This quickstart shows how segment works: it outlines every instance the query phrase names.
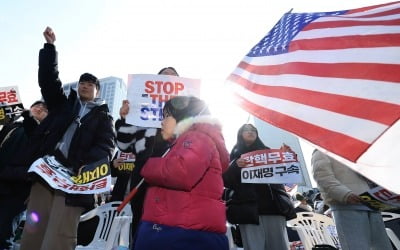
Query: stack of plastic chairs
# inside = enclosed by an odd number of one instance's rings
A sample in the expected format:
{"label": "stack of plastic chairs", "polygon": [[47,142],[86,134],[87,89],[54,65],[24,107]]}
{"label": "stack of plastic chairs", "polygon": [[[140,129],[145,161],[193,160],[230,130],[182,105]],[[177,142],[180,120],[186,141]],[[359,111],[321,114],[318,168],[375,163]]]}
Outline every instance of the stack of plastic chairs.
{"label": "stack of plastic chairs", "polygon": [[[400,228],[400,214],[388,212],[381,212],[382,216],[385,223],[386,228],[386,232],[390,240],[397,250],[400,250],[400,241],[398,236],[395,231],[399,232]],[[393,226],[391,229],[390,226]]]}
{"label": "stack of plastic chairs", "polygon": [[328,216],[311,212],[301,212],[297,214],[297,218],[291,220],[287,222],[288,226],[296,229],[299,235],[300,239],[303,244],[305,250],[311,250],[314,246],[319,245],[329,245],[336,248],[340,249],[340,245],[336,231],[336,227],[332,218],[328,217]]}
{"label": "stack of plastic chairs", "polygon": [[117,246],[129,247],[130,225],[132,217],[131,207],[128,203],[121,212],[117,212],[116,208],[122,203],[120,202],[110,202],[95,208],[92,210],[82,215],[80,219],[81,222],[89,220],[97,216],[99,217],[99,222],[96,231],[92,240],[88,245],[84,246],[77,245],[76,250],[95,250],[99,249],[104,250],[110,250]]}
{"label": "stack of plastic chairs", "polygon": [[235,237],[232,234],[232,229],[233,225],[228,222],[226,222],[227,230],[226,235],[228,239],[229,246],[229,250],[243,250],[243,248],[242,247],[238,247],[235,243],[233,238]]}

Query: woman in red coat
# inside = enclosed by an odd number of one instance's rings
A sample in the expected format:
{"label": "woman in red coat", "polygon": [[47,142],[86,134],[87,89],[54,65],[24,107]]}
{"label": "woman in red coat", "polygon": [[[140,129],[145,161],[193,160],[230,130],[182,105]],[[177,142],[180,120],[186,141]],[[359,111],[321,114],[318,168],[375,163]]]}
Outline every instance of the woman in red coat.
{"label": "woman in red coat", "polygon": [[161,133],[164,139],[171,142],[169,150],[163,157],[150,158],[142,169],[141,173],[145,180],[150,185],[145,198],[144,211],[136,240],[135,249],[169,249],[173,250],[184,249],[204,249],[213,250],[228,249],[228,242],[225,235],[226,225],[225,206],[221,199],[223,188],[222,172],[228,167],[229,155],[226,149],[219,122],[211,116],[206,104],[200,98],[179,96],[166,102],[163,112],[164,116]]}

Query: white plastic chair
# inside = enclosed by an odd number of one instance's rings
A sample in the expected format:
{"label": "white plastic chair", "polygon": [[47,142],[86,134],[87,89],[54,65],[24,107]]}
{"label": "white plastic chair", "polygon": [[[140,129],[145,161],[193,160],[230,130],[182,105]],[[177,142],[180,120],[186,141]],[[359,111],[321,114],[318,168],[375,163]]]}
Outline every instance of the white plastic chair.
{"label": "white plastic chair", "polygon": [[130,227],[132,220],[132,216],[125,215],[123,216],[116,216],[113,222],[112,226],[110,230],[109,238],[106,245],[105,249],[112,249],[116,246],[120,247],[124,247],[127,249],[129,248],[130,232]]}
{"label": "white plastic chair", "polygon": [[[119,214],[116,210],[121,203],[122,202],[110,202],[95,208],[92,210],[80,216],[80,221],[86,221],[96,216],[100,217],[99,218],[99,222],[96,231],[92,240],[87,246],[81,246],[79,245],[74,249],[79,250],[94,250],[98,249],[105,250],[109,250],[113,248],[117,238],[123,238],[124,243],[128,248],[129,244],[129,233],[130,223],[132,215],[130,204],[127,204]],[[125,235],[120,236],[119,232],[121,232]],[[120,229],[124,226],[123,230]]]}
{"label": "white plastic chair", "polygon": [[233,239],[232,232],[231,230],[232,224],[231,224],[228,222],[226,222],[227,230],[226,235],[228,239],[229,246],[229,250],[241,250],[244,248],[237,247],[234,242]]}
{"label": "white plastic chair", "polygon": [[400,218],[400,214],[389,212],[381,212],[381,216],[382,214],[383,221],[387,221],[391,220],[398,219]]}
{"label": "white plastic chair", "polygon": [[311,212],[297,212],[297,218],[291,220],[287,222],[287,225],[296,229],[298,233],[305,250],[311,250],[313,246],[320,244],[326,244],[330,245],[334,247],[340,248],[340,246],[336,230],[336,227],[332,218],[324,215]]}
{"label": "white plastic chair", "polygon": [[23,211],[23,212],[14,218],[14,225],[12,226],[15,226],[14,231],[14,238],[11,239],[11,243],[12,245],[10,248],[10,250],[19,250],[20,248],[20,239],[22,232],[26,219],[26,210]]}
{"label": "white plastic chair", "polygon": [[[386,232],[390,240],[397,250],[400,250],[400,241],[398,237],[393,231],[392,229],[388,228],[386,228]],[[391,220],[400,219],[400,214],[388,212],[381,212],[382,217],[384,222],[390,221]]]}

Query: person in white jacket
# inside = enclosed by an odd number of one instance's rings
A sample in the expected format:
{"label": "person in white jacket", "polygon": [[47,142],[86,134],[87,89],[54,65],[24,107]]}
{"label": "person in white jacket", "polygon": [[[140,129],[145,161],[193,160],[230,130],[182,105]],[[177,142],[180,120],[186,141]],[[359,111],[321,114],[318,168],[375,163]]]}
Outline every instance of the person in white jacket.
{"label": "person in white jacket", "polygon": [[372,249],[387,250],[392,249],[391,244],[386,233],[384,223],[380,212],[372,209],[363,204],[359,195],[369,189],[369,187],[366,179],[345,165],[338,161],[315,149],[312,156],[312,160],[313,176],[317,184],[325,203],[329,205],[332,210],[342,250],[367,250]]}

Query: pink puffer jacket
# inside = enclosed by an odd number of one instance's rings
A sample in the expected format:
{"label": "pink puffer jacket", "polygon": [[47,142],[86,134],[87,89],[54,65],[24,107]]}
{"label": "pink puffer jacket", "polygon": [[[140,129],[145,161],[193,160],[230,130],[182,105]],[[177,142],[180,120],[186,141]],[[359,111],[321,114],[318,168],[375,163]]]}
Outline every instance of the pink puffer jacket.
{"label": "pink puffer jacket", "polygon": [[202,116],[185,120],[177,124],[176,132],[178,137],[166,155],[162,158],[150,158],[142,169],[141,173],[145,180],[150,185],[146,195],[142,220],[165,225],[212,232],[226,233],[226,225],[225,206],[221,199],[223,188],[222,174],[227,168],[229,161],[229,155],[221,132],[221,128],[218,122],[209,116]]}

